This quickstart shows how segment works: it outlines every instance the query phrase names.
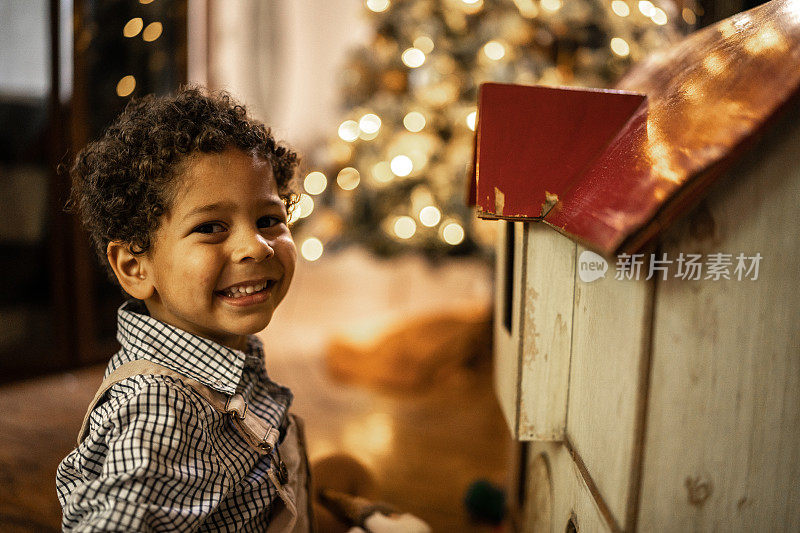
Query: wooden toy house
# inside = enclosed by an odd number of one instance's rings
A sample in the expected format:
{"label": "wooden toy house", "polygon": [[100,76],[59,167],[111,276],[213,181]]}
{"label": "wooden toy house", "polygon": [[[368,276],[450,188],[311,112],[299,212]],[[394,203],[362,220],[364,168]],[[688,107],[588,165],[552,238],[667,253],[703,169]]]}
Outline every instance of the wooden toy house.
{"label": "wooden toy house", "polygon": [[695,33],[637,67],[619,83],[616,92],[487,84],[480,90],[473,195],[480,217],[501,220],[505,228],[498,243],[495,324],[496,392],[514,438],[522,441],[517,520],[520,531],[789,531],[800,525],[800,140],[800,4],[795,0],[775,0]]}

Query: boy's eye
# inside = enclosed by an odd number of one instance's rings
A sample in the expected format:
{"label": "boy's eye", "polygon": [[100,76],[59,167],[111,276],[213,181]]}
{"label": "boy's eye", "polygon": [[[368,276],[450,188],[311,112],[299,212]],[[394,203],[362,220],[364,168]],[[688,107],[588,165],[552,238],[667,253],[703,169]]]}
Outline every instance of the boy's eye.
{"label": "boy's eye", "polygon": [[205,234],[219,233],[220,232],[225,231],[225,227],[221,224],[216,222],[208,222],[200,225],[194,228],[193,232]]}
{"label": "boy's eye", "polygon": [[274,216],[265,216],[258,219],[257,224],[259,228],[269,228],[275,226],[284,222],[284,219],[282,217]]}

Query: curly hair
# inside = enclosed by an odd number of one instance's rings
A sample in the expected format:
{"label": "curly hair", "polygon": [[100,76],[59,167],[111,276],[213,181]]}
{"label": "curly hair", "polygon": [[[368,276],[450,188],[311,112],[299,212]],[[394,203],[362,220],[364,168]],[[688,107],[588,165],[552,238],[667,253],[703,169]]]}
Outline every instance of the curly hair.
{"label": "curly hair", "polygon": [[71,170],[72,188],[67,207],[68,211],[77,212],[91,237],[96,251],[110,278],[116,280],[106,258],[106,251],[109,241],[125,242],[133,253],[143,253],[150,249],[153,235],[174,199],[176,179],[191,156],[197,153],[218,153],[233,147],[252,153],[270,162],[279,193],[288,211],[297,200],[293,180],[298,161],[298,155],[289,148],[276,142],[268,128],[247,116],[246,109],[225,92],[216,93],[197,87],[183,87],[175,96],[157,97],[150,95],[130,101],[120,116],[110,125],[101,138],[89,144],[80,151]]}

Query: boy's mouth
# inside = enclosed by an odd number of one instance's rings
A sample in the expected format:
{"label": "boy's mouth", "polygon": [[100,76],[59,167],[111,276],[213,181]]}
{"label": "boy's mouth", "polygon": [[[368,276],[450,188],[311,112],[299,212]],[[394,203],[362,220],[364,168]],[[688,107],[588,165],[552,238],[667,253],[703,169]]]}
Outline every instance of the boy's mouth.
{"label": "boy's mouth", "polygon": [[221,295],[231,298],[237,299],[268,290],[277,282],[274,280],[264,280],[266,281],[254,282],[246,282],[229,287],[216,292]]}

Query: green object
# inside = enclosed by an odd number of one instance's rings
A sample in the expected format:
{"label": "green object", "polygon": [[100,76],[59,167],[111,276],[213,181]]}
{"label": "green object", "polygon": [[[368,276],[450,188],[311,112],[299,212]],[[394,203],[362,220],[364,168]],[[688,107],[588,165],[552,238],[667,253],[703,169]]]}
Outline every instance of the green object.
{"label": "green object", "polygon": [[465,494],[464,503],[471,519],[477,522],[486,523],[494,525],[500,524],[504,520],[506,513],[506,498],[503,490],[486,480],[475,480],[468,488]]}

